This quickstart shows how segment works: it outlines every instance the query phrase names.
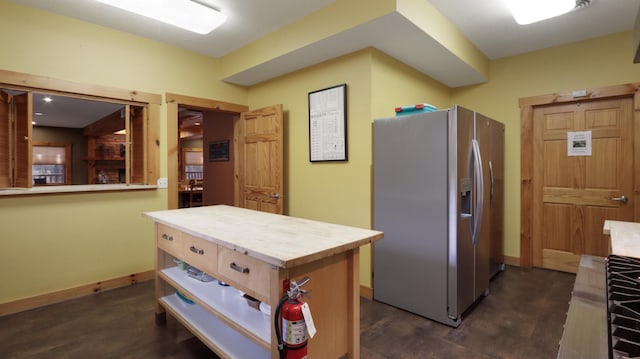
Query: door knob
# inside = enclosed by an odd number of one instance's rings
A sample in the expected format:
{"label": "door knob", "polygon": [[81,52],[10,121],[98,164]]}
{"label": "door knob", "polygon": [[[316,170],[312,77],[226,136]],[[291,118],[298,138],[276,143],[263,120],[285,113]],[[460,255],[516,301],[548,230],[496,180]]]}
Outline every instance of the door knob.
{"label": "door knob", "polygon": [[279,193],[274,193],[276,194],[272,194],[271,197],[272,198],[276,198],[276,199],[280,197]]}
{"label": "door knob", "polygon": [[628,198],[625,196],[623,195],[619,197],[614,197],[610,198],[610,200],[615,201],[621,202],[625,204],[628,202]]}

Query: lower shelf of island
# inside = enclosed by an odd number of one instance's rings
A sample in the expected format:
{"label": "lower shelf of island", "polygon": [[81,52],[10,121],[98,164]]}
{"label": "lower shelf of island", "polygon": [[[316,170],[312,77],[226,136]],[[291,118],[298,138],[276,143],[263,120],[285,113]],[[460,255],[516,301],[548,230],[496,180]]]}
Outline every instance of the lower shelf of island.
{"label": "lower shelf of island", "polygon": [[166,310],[205,344],[218,353],[223,353],[231,358],[270,358],[269,352],[245,336],[234,330],[223,322],[196,304],[190,304],[186,303],[175,294],[163,297],[159,300]]}
{"label": "lower shelf of island", "polygon": [[240,291],[230,286],[220,286],[217,280],[209,282],[202,282],[188,276],[186,272],[176,267],[162,269],[158,275],[169,284],[197,303],[193,304],[185,302],[174,293],[160,298],[159,302],[174,317],[197,336],[201,340],[215,351],[219,351],[233,358],[270,358],[271,317],[254,308],[250,307]]}

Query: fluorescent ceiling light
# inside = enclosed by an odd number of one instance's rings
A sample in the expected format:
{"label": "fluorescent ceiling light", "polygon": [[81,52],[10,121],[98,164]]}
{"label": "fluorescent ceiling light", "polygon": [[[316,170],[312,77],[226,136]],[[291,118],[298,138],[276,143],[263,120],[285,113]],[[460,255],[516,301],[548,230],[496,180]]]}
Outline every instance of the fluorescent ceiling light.
{"label": "fluorescent ceiling light", "polygon": [[200,34],[207,34],[224,23],[226,20],[226,16],[216,10],[189,0],[96,0],[96,1],[156,20]]}
{"label": "fluorescent ceiling light", "polygon": [[564,14],[569,12],[576,7],[576,0],[505,0],[513,16],[518,24],[524,25],[536,22]]}

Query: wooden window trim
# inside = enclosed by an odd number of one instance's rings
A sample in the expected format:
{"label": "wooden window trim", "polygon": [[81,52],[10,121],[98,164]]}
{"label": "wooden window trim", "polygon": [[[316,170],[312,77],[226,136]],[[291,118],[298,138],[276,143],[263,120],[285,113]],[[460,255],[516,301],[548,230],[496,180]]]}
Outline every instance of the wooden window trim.
{"label": "wooden window trim", "polygon": [[[520,207],[521,211],[520,232],[520,266],[529,268],[533,264],[533,182],[533,111],[534,107],[561,103],[618,97],[633,97],[633,132],[634,143],[640,143],[640,83],[625,84],[603,87],[586,90],[586,96],[574,97],[571,92],[550,94],[523,98],[519,99],[520,114],[521,150],[521,202]],[[640,147],[634,146],[634,188],[640,188]],[[640,206],[635,206],[634,221],[640,221]],[[637,189],[634,194],[632,201],[638,197]]]}
{"label": "wooden window trim", "polygon": [[0,87],[10,89],[33,92],[58,94],[71,97],[84,98],[101,101],[107,101],[145,107],[147,116],[145,134],[146,139],[144,151],[146,160],[144,165],[146,184],[84,185],[73,185],[26,188],[5,188],[0,191],[0,196],[6,196],[61,193],[119,191],[133,190],[156,189],[160,165],[159,156],[160,136],[160,108],[162,104],[162,95],[105,86],[85,84],[46,77],[4,70],[0,70]]}
{"label": "wooden window trim", "polygon": [[38,92],[49,92],[56,93],[83,98],[120,100],[124,103],[161,105],[162,101],[162,96],[158,94],[147,93],[134,90],[119,89],[105,86],[84,84],[34,75],[2,70],[0,70],[0,85],[11,89],[26,90]]}

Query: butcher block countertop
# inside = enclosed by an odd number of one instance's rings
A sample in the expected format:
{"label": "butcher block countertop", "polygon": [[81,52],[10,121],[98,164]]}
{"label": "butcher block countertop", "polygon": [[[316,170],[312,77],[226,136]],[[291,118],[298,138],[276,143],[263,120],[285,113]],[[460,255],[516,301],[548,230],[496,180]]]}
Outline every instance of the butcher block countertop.
{"label": "butcher block countertop", "polygon": [[208,206],[149,212],[143,214],[156,222],[172,227],[196,237],[211,241],[216,244],[248,255],[282,268],[297,266],[354,249],[382,238],[382,232],[262,212],[225,205]]}
{"label": "butcher block countertop", "polygon": [[605,266],[604,258],[582,255],[574,286],[557,358],[562,359],[600,359],[608,357],[608,331],[607,326]]}
{"label": "butcher block countertop", "polygon": [[638,258],[640,258],[640,223],[606,220],[604,224],[603,233],[606,235],[610,235],[611,241],[611,253],[616,255],[627,256]]}

